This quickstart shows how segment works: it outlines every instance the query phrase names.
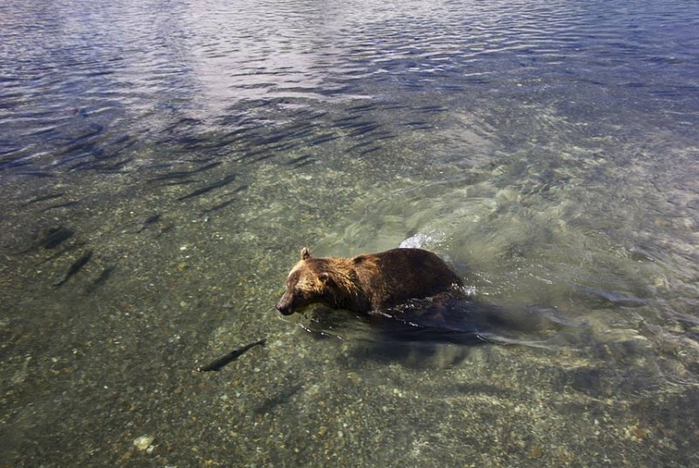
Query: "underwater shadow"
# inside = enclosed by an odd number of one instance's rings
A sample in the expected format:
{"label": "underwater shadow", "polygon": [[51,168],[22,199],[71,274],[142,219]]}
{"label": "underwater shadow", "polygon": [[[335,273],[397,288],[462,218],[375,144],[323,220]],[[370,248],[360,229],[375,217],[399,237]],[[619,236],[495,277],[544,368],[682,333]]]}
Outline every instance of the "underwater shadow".
{"label": "underwater shadow", "polygon": [[571,324],[559,318],[558,312],[549,309],[530,307],[509,309],[463,297],[439,296],[431,298],[412,300],[397,307],[366,315],[356,314],[319,307],[311,312],[302,327],[318,339],[333,337],[356,343],[350,350],[349,357],[356,360],[366,360],[389,363],[395,362],[411,367],[449,367],[460,364],[476,346],[491,344],[548,347],[544,341],[551,333]]}

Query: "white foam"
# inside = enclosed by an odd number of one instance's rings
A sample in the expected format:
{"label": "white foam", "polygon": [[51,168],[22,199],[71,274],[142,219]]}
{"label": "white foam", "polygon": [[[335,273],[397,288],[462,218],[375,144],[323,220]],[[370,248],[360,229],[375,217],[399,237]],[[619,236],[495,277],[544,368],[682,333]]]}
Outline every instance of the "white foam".
{"label": "white foam", "polygon": [[400,243],[399,248],[423,248],[429,245],[435,246],[433,245],[443,242],[444,238],[444,233],[432,231],[428,233],[418,233],[404,240]]}

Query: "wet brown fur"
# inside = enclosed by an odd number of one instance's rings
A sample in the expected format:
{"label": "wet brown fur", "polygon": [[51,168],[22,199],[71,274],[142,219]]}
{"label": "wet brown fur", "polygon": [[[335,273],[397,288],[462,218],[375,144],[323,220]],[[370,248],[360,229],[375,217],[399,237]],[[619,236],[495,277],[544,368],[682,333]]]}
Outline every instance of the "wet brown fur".
{"label": "wet brown fur", "polygon": [[456,285],[461,285],[461,281],[446,264],[433,253],[420,249],[396,249],[374,254],[363,254],[353,258],[330,257],[324,258],[313,258],[306,247],[301,252],[301,259],[292,269],[287,279],[286,291],[277,305],[277,309],[283,314],[288,315],[314,303],[321,303],[333,308],[362,312],[376,311],[402,303],[410,299],[427,297],[450,290]]}

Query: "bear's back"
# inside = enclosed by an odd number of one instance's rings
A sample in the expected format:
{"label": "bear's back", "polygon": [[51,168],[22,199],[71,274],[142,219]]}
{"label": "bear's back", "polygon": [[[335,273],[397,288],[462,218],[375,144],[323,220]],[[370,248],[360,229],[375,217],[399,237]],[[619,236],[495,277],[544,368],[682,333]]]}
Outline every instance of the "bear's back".
{"label": "bear's back", "polygon": [[380,309],[392,306],[408,300],[427,297],[452,289],[454,285],[461,285],[461,279],[436,254],[422,249],[408,248],[400,248],[378,253],[361,255],[353,259],[355,269],[365,291],[369,293],[373,309]]}

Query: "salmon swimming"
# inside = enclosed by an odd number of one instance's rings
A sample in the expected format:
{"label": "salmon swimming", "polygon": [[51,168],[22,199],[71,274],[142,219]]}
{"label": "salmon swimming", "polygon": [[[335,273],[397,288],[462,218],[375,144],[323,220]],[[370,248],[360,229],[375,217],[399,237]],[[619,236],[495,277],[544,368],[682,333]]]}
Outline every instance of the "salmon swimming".
{"label": "salmon swimming", "polygon": [[55,287],[59,287],[65,283],[74,275],[79,271],[88,263],[92,256],[92,249],[84,255],[73,263],[65,274],[62,279],[52,284]]}
{"label": "salmon swimming", "polygon": [[256,346],[265,346],[266,339],[263,339],[247,345],[231,352],[217,359],[206,365],[196,367],[197,372],[219,371],[223,367],[238,358],[250,349]]}

